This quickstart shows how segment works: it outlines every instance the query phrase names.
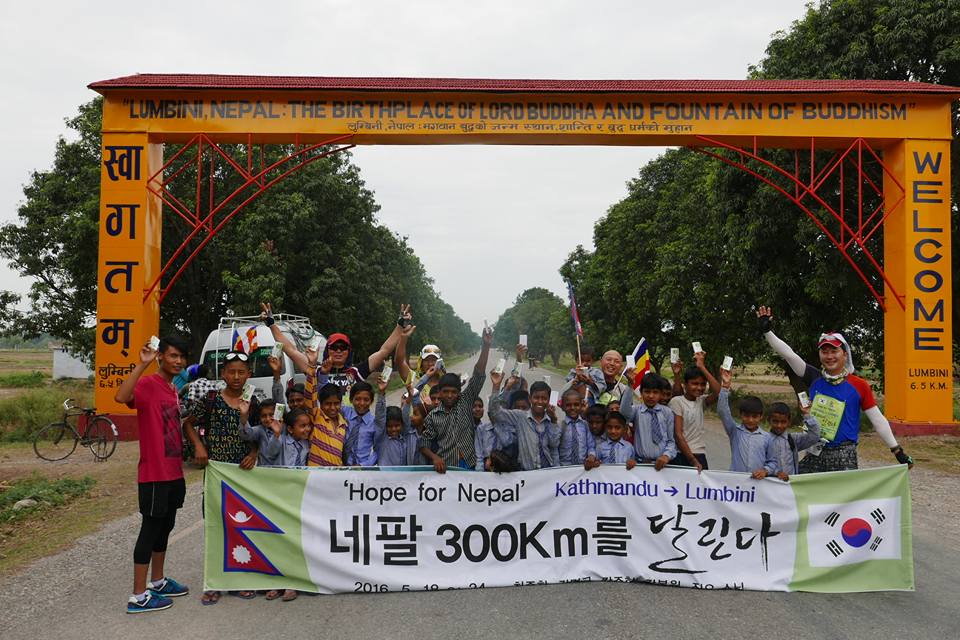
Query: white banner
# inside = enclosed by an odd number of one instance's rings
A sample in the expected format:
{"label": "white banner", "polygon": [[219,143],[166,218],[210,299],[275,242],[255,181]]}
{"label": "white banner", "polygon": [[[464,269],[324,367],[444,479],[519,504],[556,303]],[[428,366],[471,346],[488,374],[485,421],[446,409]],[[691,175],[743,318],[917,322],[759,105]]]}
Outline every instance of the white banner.
{"label": "white banner", "polygon": [[905,467],[798,476],[787,483],[774,479],[752,480],[747,474],[672,468],[605,466],[589,471],[574,467],[498,475],[493,473],[259,468],[249,472],[214,462],[206,473],[205,589],[293,588],[321,593],[422,591],[592,581],[641,582],[712,589],[847,591],[913,588],[908,481]]}

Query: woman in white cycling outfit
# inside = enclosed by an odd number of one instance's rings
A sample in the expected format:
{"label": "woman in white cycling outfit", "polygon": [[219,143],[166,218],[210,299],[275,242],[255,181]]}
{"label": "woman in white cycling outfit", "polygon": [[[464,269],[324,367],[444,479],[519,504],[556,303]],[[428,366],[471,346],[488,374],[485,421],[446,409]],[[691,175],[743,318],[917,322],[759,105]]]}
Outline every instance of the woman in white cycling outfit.
{"label": "woman in white cycling outfit", "polygon": [[868,381],[855,375],[851,350],[843,336],[837,332],[823,333],[818,342],[820,367],[807,363],[772,332],[773,313],[771,308],[761,306],[757,312],[760,329],[769,345],[807,385],[812,405],[811,413],[816,416],[821,426],[821,436],[826,442],[818,454],[807,455],[800,463],[800,473],[858,469],[857,448],[859,436],[861,410],[865,413],[878,436],[890,449],[899,463],[913,465],[913,461],[898,444],[888,421],[877,405]]}

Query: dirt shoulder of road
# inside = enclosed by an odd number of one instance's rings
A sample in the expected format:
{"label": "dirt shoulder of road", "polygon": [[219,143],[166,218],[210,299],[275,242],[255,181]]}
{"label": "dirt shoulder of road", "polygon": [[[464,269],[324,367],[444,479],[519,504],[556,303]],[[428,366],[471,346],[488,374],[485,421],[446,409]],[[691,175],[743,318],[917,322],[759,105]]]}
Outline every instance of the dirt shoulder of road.
{"label": "dirt shoulder of road", "polygon": [[[80,448],[66,460],[58,462],[44,461],[36,457],[29,443],[13,443],[0,445],[0,482],[8,484],[35,474],[51,479],[92,477],[96,482],[90,493],[63,506],[38,512],[15,522],[0,525],[0,577],[10,574],[38,559],[69,547],[76,539],[98,530],[107,523],[137,511],[137,488],[136,477],[139,448],[137,442],[119,442],[115,453],[105,462],[95,462],[89,451]],[[198,481],[202,476],[202,471],[185,467],[187,483]]]}

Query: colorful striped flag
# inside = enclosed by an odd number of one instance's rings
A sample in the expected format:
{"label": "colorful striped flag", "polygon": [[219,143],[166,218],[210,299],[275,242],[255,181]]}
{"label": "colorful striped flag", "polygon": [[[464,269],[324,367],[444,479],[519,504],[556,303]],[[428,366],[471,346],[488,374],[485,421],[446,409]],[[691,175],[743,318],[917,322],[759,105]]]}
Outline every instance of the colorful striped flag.
{"label": "colorful striped flag", "polygon": [[575,297],[572,285],[568,280],[567,283],[568,293],[570,304],[570,310],[576,333],[576,336],[583,337],[582,325],[580,320]]}
{"label": "colorful striped flag", "polygon": [[651,366],[649,354],[645,338],[641,338],[632,353],[635,364],[635,375],[632,384],[634,389],[639,388],[643,377],[651,370]]}
{"label": "colorful striped flag", "polygon": [[236,327],[234,327],[231,342],[231,350],[238,351],[251,354],[259,347],[257,335],[257,327],[254,324],[245,330],[242,335]]}

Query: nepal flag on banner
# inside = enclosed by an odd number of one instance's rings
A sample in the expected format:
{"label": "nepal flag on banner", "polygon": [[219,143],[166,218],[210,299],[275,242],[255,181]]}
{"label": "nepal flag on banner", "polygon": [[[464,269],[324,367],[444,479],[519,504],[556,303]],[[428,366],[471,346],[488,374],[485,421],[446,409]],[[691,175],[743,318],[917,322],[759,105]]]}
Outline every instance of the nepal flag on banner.
{"label": "nepal flag on banner", "polygon": [[813,567],[827,567],[850,564],[880,559],[901,559],[901,497],[884,499],[862,500],[836,504],[810,504],[809,509],[809,522],[807,530],[809,563]]}
{"label": "nepal flag on banner", "polygon": [[225,482],[221,482],[222,492],[222,513],[224,536],[224,545],[223,568],[224,572],[245,572],[272,575],[283,575],[248,537],[245,532],[254,531],[283,534],[285,533]]}

